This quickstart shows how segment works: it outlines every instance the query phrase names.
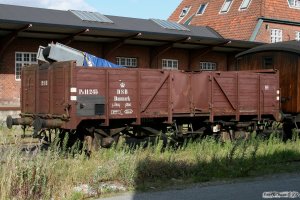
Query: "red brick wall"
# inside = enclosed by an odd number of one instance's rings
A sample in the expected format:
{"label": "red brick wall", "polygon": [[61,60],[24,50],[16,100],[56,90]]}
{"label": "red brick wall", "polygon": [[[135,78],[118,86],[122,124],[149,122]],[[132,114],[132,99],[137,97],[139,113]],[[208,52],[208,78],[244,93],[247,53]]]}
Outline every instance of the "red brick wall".
{"label": "red brick wall", "polygon": [[108,56],[106,59],[114,63],[116,63],[116,57],[130,57],[137,58],[137,63],[139,68],[149,68],[150,58],[150,51],[148,47],[142,46],[124,45],[109,55]]}
{"label": "red brick wall", "polygon": [[[20,105],[20,81],[15,81],[15,51],[24,52],[37,52],[39,45],[46,46],[52,41],[33,39],[24,39],[19,38],[12,43],[6,50],[0,63],[0,107],[12,107]],[[189,51],[184,49],[171,49],[156,58],[152,68],[162,69],[162,59],[175,59],[179,60],[179,69],[182,70],[199,70],[199,65],[200,61],[207,62],[216,62],[219,70],[226,70],[228,62],[227,54],[214,52],[210,52],[195,59],[190,64],[192,68],[189,69],[190,55]],[[108,55],[107,59],[115,63],[117,56],[130,57],[134,57],[138,58],[138,67],[143,68],[149,68],[151,56],[151,47],[143,46],[125,45]],[[88,52],[96,56],[103,57],[104,46],[100,43],[77,42],[73,41],[69,46],[84,51]]]}
{"label": "red brick wall", "polygon": [[[208,2],[208,5],[203,15],[194,16],[194,17],[190,24],[198,26],[209,26],[217,31],[224,37],[230,39],[249,40],[257,23],[259,17],[263,17],[282,20],[287,20],[299,22],[300,20],[300,9],[289,8],[288,0],[252,0],[248,8],[242,12],[238,10],[243,0],[233,0],[233,2],[228,13],[222,14],[218,14],[225,0],[183,0],[181,3],[169,18],[169,20],[178,21],[180,13],[185,6],[191,5],[192,7],[188,14],[180,23],[184,23],[190,16],[196,13],[201,4]],[[278,28],[283,29],[284,41],[289,40],[295,40],[295,31],[299,31],[300,26],[275,24],[269,24],[269,28]],[[264,29],[267,23],[264,23],[255,41],[264,42],[270,42],[270,35],[269,30]]]}
{"label": "red brick wall", "polygon": [[46,45],[49,43],[45,40],[33,39],[35,40],[29,39],[17,39],[9,45],[3,55],[3,59],[1,60],[0,69],[0,107],[18,107],[20,104],[20,81],[15,81],[15,51],[24,52],[37,52],[38,46],[41,45]]}
{"label": "red brick wall", "polygon": [[158,62],[157,67],[158,69],[162,69],[162,59],[174,59],[179,60],[178,63],[178,69],[181,70],[188,70],[189,55],[187,50],[183,49],[171,49],[159,56],[158,57],[157,64]]}
{"label": "red brick wall", "polygon": [[[47,46],[50,41],[37,39],[31,39],[19,38],[10,44],[4,53],[3,58],[0,63],[0,107],[16,107],[20,106],[20,87],[21,81],[15,81],[15,52],[37,52],[39,46]],[[70,44],[70,46],[81,50],[89,52],[95,55],[101,55],[101,45],[97,44],[81,42],[75,42]]]}
{"label": "red brick wall", "polygon": [[288,2],[288,0],[265,0],[264,11],[264,16],[269,18],[282,19],[294,21],[300,21],[300,10],[298,9],[290,8]]}
{"label": "red brick wall", "polygon": [[182,49],[171,49],[156,58],[158,59],[155,61],[155,66],[152,67],[154,68],[161,69],[162,67],[162,60],[165,59],[174,59],[179,61],[178,64],[178,68],[179,70],[192,71],[198,71],[200,66],[200,62],[213,62],[217,63],[217,70],[227,70],[227,60],[228,55],[223,53],[214,52],[210,52],[206,54],[199,57],[193,58],[195,59],[190,60],[190,55],[188,50]]}
{"label": "red brick wall", "polygon": [[283,41],[294,40],[295,40],[295,34],[296,31],[300,31],[300,26],[296,26],[290,25],[279,24],[264,22],[261,27],[260,31],[259,31],[255,40],[261,42],[265,42],[270,43],[271,41],[270,37],[271,33],[271,29],[282,29]]}
{"label": "red brick wall", "polygon": [[187,5],[193,5],[188,15],[179,23],[184,23],[190,16],[196,13],[200,5],[204,3],[209,2],[203,15],[195,15],[190,25],[203,26],[209,26],[214,29],[224,37],[230,39],[249,40],[257,22],[257,16],[260,16],[261,9],[261,4],[262,0],[252,0],[247,10],[239,11],[239,8],[243,0],[234,0],[229,10],[229,12],[221,14],[219,12],[225,0],[209,0],[211,1],[203,0],[183,0],[179,6],[172,14],[168,20],[177,21],[179,20],[179,16],[183,8]]}
{"label": "red brick wall", "polygon": [[7,49],[5,50],[2,61],[2,65],[0,69],[0,74],[5,74],[9,73],[10,74],[14,74],[15,64],[15,52],[19,51],[20,52],[37,52],[38,48],[40,45],[45,46],[48,44],[48,41],[36,39],[32,40],[33,39],[17,39],[9,45]]}
{"label": "red brick wall", "polygon": [[213,52],[212,52],[201,56],[193,60],[191,64],[191,69],[192,71],[196,71],[200,69],[200,62],[210,62],[217,63],[217,70],[222,70],[226,71],[227,69],[227,55],[223,53]]}
{"label": "red brick wall", "polygon": [[84,42],[76,41],[77,42],[73,42],[68,45],[68,46],[72,47],[81,51],[87,52],[93,55],[98,56],[100,57],[102,54],[102,46],[101,44],[93,43]]}
{"label": "red brick wall", "polygon": [[[199,70],[199,62],[214,62],[218,63],[218,70],[227,70],[227,55],[223,53],[211,52],[204,55],[199,58],[194,59],[191,64],[190,63],[191,68],[189,68],[189,51],[184,49],[175,49],[175,48],[167,51],[157,57],[153,62],[151,68],[160,69],[162,68],[162,59],[174,59],[179,61],[179,70]],[[106,58],[114,63],[116,61],[116,57],[120,56],[127,57],[134,57],[138,58],[138,68],[149,68],[150,64],[151,48],[143,46],[138,46],[126,45],[121,47],[114,52]]]}
{"label": "red brick wall", "polygon": [[15,75],[13,74],[0,74],[0,107],[19,107],[20,103],[20,81],[15,81]]}

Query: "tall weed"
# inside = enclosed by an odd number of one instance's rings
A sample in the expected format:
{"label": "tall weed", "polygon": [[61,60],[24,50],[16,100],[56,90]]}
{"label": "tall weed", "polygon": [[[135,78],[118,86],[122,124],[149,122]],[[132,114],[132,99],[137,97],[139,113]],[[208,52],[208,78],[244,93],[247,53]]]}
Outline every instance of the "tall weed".
{"label": "tall weed", "polygon": [[109,149],[101,149],[89,158],[80,149],[80,143],[70,149],[66,148],[63,141],[60,148],[54,145],[47,150],[35,154],[31,152],[27,153],[23,151],[17,146],[6,147],[1,149],[0,172],[0,199],[81,199],[84,195],[78,191],[74,191],[74,187],[83,184],[88,184],[95,190],[97,195],[101,195],[103,191],[99,191],[99,184],[109,182],[121,184],[130,189],[142,189],[148,186],[177,183],[176,181],[181,180],[194,182],[215,180],[241,177],[288,171],[287,164],[294,160],[300,159],[300,139],[296,137],[289,141],[283,142],[275,136],[271,136],[269,140],[264,140],[253,138],[247,141],[219,142],[212,138],[207,138],[197,142],[190,142],[180,148],[167,147],[159,140],[156,145],[148,145],[145,149],[143,145],[133,148],[119,144]]}

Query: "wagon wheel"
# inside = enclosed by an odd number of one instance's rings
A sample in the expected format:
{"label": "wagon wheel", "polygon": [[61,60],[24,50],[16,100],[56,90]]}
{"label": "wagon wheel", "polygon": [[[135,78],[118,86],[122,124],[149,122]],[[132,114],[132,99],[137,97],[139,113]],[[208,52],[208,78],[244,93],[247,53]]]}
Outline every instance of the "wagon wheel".
{"label": "wagon wheel", "polygon": [[[58,145],[62,148],[66,148],[67,149],[72,147],[80,138],[78,137],[78,133],[75,131],[73,131],[65,129],[58,129],[60,130],[55,130],[55,138],[53,142]],[[51,134],[50,131],[49,134]],[[50,139],[50,136],[49,137]]]}
{"label": "wagon wheel", "polygon": [[117,143],[119,139],[120,133],[123,129],[109,129],[105,131],[102,129],[96,129],[94,133],[94,139],[98,141],[96,141],[93,143],[99,147],[108,148],[109,148],[115,143]]}
{"label": "wagon wheel", "polygon": [[88,155],[92,153],[91,152],[97,151],[101,148],[110,148],[113,144],[118,142],[120,135],[119,133],[116,133],[112,136],[109,135],[101,129],[95,129],[93,133],[87,135],[86,134],[84,138],[86,145],[86,151]]}

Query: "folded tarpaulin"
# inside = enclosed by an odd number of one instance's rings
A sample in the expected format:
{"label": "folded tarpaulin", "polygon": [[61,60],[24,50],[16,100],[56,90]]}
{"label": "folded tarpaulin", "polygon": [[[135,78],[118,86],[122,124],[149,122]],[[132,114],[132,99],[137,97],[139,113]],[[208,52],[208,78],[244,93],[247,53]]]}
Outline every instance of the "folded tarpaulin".
{"label": "folded tarpaulin", "polygon": [[84,53],[84,57],[83,66],[90,67],[100,67],[117,68],[122,68],[124,67],[110,62],[106,60],[95,56],[87,53]]}

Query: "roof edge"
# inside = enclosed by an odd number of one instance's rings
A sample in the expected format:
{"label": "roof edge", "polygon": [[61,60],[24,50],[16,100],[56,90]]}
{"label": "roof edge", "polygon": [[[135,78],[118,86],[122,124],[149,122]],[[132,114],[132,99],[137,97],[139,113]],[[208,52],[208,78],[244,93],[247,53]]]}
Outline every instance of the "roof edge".
{"label": "roof edge", "polygon": [[296,42],[298,41],[285,41],[287,42],[274,43],[266,44],[261,46],[255,47],[251,49],[247,50],[236,55],[235,58],[239,58],[239,57],[251,54],[265,52],[267,51],[272,52],[287,52],[296,54],[300,55],[300,49],[299,49],[296,47],[295,49],[295,45],[288,44],[286,43]]}
{"label": "roof edge", "polygon": [[[223,36],[214,29],[209,26],[203,26],[201,27],[205,27],[211,31],[215,34],[221,39],[225,39]],[[230,40],[229,38],[228,40]]]}
{"label": "roof edge", "polygon": [[265,22],[277,23],[281,24],[294,25],[300,26],[300,22],[296,21],[289,20],[285,20],[273,18],[261,17],[257,18],[260,20],[260,19],[264,21]]}

